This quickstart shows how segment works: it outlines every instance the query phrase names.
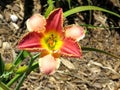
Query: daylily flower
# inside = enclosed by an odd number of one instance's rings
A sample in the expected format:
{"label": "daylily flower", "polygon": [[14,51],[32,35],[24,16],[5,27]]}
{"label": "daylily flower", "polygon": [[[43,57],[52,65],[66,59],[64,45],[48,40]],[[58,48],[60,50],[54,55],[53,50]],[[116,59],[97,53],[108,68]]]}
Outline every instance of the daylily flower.
{"label": "daylily flower", "polygon": [[[41,72],[45,73],[46,74],[53,74],[58,67],[59,67],[60,63],[60,57],[72,57],[81,58],[82,54],[81,53],[81,49],[77,41],[78,38],[83,37],[84,33],[77,34],[77,37],[74,38],[75,34],[82,30],[83,32],[83,29],[76,27],[78,28],[70,27],[65,27],[65,31],[63,28],[63,13],[61,8],[57,8],[59,9],[56,9],[52,12],[51,13],[45,21],[44,18],[44,17],[40,15],[37,14],[32,16],[27,22],[27,28],[28,28],[30,32],[23,37],[20,41],[18,45],[18,48],[24,50],[30,51],[34,51],[41,52],[41,55],[39,61],[40,68]],[[70,35],[72,30],[74,30],[73,33],[74,31],[75,33],[71,34],[74,36],[72,36]],[[75,32],[75,31],[76,29],[77,31],[78,32]],[[68,32],[69,34],[67,34]],[[69,32],[70,30],[70,33]]]}

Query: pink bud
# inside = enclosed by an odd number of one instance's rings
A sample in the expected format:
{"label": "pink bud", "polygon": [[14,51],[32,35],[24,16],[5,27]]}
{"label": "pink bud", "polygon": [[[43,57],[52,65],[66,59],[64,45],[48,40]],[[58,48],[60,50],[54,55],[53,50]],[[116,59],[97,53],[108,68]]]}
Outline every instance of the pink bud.
{"label": "pink bud", "polygon": [[55,73],[55,70],[59,68],[60,63],[60,59],[58,58],[54,58],[51,54],[47,54],[49,55],[44,56],[39,59],[39,64],[41,72],[45,74],[51,74]]}
{"label": "pink bud", "polygon": [[66,26],[65,29],[65,35],[66,37],[70,37],[76,40],[77,41],[78,41],[84,38],[85,36],[85,31],[81,26],[75,25],[68,25],[70,26]]}
{"label": "pink bud", "polygon": [[31,31],[44,32],[45,30],[46,20],[42,15],[38,14],[35,14],[26,21],[27,28],[30,32]]}

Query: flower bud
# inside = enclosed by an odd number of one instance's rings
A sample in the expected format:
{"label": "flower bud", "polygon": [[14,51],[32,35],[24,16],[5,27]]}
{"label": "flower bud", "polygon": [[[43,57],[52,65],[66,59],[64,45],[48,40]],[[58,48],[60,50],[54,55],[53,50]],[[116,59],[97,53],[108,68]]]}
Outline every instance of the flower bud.
{"label": "flower bud", "polygon": [[11,70],[13,66],[12,63],[6,63],[5,66],[5,71],[10,71]]}
{"label": "flower bud", "polygon": [[24,73],[28,68],[25,64],[24,66],[19,67],[19,69],[15,72],[18,74]]}

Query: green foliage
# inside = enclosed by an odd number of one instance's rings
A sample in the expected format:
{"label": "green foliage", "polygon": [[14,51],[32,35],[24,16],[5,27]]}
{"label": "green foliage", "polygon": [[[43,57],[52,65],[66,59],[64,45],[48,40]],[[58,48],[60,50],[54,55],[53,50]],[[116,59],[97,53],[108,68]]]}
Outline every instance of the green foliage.
{"label": "green foliage", "polygon": [[115,15],[115,16],[120,18],[120,15],[116,13],[103,8],[95,6],[78,6],[80,7],[76,7],[65,12],[64,13],[64,17],[65,17],[69,16],[78,12],[81,12],[91,10],[96,10],[105,12],[110,14]]}
{"label": "green foliage", "polygon": [[5,65],[2,59],[1,54],[0,55],[0,77],[4,72]]}
{"label": "green foliage", "polygon": [[47,18],[47,17],[54,8],[53,2],[54,3],[52,0],[48,0],[48,5],[49,5],[46,11],[44,16]]}
{"label": "green foliage", "polygon": [[120,57],[117,56],[106,51],[101,50],[96,48],[86,47],[82,47],[81,46],[82,50],[87,51],[93,51],[105,54],[115,58],[120,59]]}
{"label": "green foliage", "polygon": [[29,52],[25,51],[21,51],[15,60],[14,59],[13,65],[18,66],[28,55],[29,57]]}
{"label": "green foliage", "polygon": [[0,81],[0,90],[12,90],[10,88]]}

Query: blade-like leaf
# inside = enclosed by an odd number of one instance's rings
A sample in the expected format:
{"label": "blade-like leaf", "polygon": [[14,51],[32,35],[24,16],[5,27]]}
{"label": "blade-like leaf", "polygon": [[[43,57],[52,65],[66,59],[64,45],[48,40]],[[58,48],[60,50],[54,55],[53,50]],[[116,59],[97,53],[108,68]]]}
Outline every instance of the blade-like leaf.
{"label": "blade-like leaf", "polygon": [[45,13],[45,17],[47,17],[54,8],[54,6],[53,2],[54,4],[53,0],[48,0],[48,5],[49,5]]}
{"label": "blade-like leaf", "polygon": [[115,58],[120,59],[120,57],[117,56],[108,52],[95,48],[87,47],[81,47],[82,50],[89,51],[94,51],[98,52],[111,56]]}
{"label": "blade-like leaf", "polygon": [[10,88],[5,85],[5,84],[0,81],[0,90],[12,90]]}
{"label": "blade-like leaf", "polygon": [[2,75],[4,71],[5,65],[2,59],[2,58],[0,53],[0,77]]}
{"label": "blade-like leaf", "polygon": [[[15,77],[11,79],[7,84],[8,87],[9,85],[9,87],[22,76],[24,73],[19,73],[21,74],[17,74],[14,76]],[[29,71],[31,72],[32,71],[36,68],[39,67],[38,62],[34,62],[31,67],[32,68],[29,68],[26,70],[31,69]],[[39,57],[40,54],[36,54],[35,57],[34,55],[32,59],[34,60]],[[21,53],[23,53],[22,51]],[[20,60],[21,60],[21,59],[20,58]],[[25,70],[25,72],[26,72],[26,71]]]}
{"label": "blade-like leaf", "polygon": [[21,74],[16,74],[7,84],[8,88],[9,87],[23,75]]}
{"label": "blade-like leaf", "polygon": [[71,0],[67,0],[69,8],[70,10],[71,8]]}
{"label": "blade-like leaf", "polygon": [[19,90],[23,82],[27,76],[27,74],[28,76],[31,71],[31,68],[34,61],[38,56],[40,54],[38,54],[35,56],[33,58],[31,54],[29,54],[31,57],[31,59],[28,65],[28,69],[26,71],[22,76],[19,81],[16,87],[15,86],[15,90]]}
{"label": "blade-like leaf", "polygon": [[28,56],[29,56],[29,52],[25,51],[21,51],[18,56],[15,60],[13,64],[16,65],[17,65],[21,62]]}
{"label": "blade-like leaf", "polygon": [[114,15],[120,18],[120,15],[116,13],[103,8],[95,6],[81,6],[74,8],[65,12],[64,13],[64,17],[66,17],[73,14],[84,11],[92,10],[96,10],[106,12],[110,14]]}

